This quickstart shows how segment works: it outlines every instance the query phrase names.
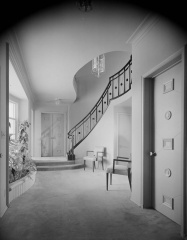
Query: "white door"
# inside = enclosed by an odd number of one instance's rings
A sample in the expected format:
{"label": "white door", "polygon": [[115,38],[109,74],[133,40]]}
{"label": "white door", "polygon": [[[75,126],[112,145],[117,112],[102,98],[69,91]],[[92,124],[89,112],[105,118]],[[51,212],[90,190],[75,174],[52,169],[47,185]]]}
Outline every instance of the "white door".
{"label": "white door", "polygon": [[63,114],[53,113],[42,113],[41,116],[41,139],[42,137],[41,146],[41,156],[44,157],[51,157],[64,156],[64,116]]}
{"label": "white door", "polygon": [[181,225],[181,212],[182,200],[181,195],[182,191],[181,186],[182,186],[181,171],[182,162],[181,157],[181,112],[181,82],[182,74],[181,76],[182,66],[180,62],[178,64],[169,69],[155,78],[154,83],[154,151],[156,155],[152,160],[154,161],[154,208],[177,223]]}

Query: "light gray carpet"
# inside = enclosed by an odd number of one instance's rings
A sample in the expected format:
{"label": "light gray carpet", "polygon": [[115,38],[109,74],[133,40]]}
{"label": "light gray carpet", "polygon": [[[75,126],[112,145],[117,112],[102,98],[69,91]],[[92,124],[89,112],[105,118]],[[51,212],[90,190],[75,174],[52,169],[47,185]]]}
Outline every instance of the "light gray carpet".
{"label": "light gray carpet", "polygon": [[113,176],[113,185],[109,187],[109,192],[106,191],[105,180],[105,172],[97,169],[94,174],[90,168],[86,168],[86,172],[82,169],[62,171],[38,172],[34,186],[17,199],[13,200],[10,207],[0,221],[0,239],[3,240],[94,240],[133,240],[180,240],[180,227],[170,220],[156,211],[152,210],[144,210],[140,208],[130,200],[130,193],[127,177],[116,175]]}

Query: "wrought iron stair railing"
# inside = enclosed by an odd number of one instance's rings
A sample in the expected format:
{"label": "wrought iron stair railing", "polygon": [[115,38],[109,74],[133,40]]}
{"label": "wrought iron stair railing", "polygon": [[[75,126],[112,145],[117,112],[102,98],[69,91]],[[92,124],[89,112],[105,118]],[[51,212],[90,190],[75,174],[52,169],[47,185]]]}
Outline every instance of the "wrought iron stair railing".
{"label": "wrought iron stair railing", "polygon": [[123,95],[128,92],[131,88],[132,82],[132,68],[131,70],[132,62],[132,55],[130,59],[127,63],[122,69],[115,74],[113,75],[109,78],[109,82],[103,93],[95,105],[87,115],[75,126],[68,132],[69,146],[69,148],[68,155],[72,155],[74,154],[74,150],[89,134],[95,127],[107,109],[111,101],[112,100],[117,98]]}

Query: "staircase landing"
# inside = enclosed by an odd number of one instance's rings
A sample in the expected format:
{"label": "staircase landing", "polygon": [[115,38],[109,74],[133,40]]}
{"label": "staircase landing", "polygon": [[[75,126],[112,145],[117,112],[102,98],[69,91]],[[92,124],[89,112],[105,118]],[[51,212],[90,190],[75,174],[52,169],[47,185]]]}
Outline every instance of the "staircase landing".
{"label": "staircase landing", "polygon": [[83,168],[84,165],[82,164],[76,164],[75,161],[71,160],[67,160],[66,157],[32,157],[32,159],[35,163],[37,167],[37,171],[52,171],[65,170],[69,170],[74,169]]}

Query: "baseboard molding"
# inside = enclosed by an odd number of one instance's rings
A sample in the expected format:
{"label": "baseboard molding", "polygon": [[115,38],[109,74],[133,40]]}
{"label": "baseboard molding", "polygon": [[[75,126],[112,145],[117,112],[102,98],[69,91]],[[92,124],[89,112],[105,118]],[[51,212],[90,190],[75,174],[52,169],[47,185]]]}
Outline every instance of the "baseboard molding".
{"label": "baseboard molding", "polygon": [[36,172],[37,171],[33,172],[30,176],[26,176],[23,178],[17,181],[10,184],[9,187],[9,203],[13,200],[21,195],[25,192],[30,188],[32,187],[35,182]]}
{"label": "baseboard molding", "polygon": [[2,218],[5,213],[7,209],[7,206],[5,206],[4,209],[3,208],[0,212],[0,218]]}
{"label": "baseboard molding", "polygon": [[139,207],[141,207],[141,204],[136,201],[131,197],[131,199],[129,199]]}

